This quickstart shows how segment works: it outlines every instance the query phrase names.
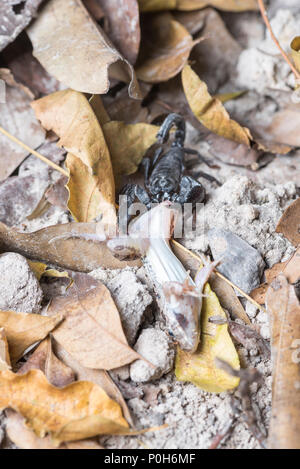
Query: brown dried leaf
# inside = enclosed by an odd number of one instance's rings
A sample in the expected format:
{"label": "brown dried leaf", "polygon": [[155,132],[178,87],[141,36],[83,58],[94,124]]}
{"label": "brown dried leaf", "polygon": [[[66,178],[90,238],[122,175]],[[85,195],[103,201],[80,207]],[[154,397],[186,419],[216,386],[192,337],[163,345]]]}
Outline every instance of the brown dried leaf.
{"label": "brown dried leaf", "polygon": [[143,53],[138,63],[136,72],[139,79],[149,83],[157,83],[168,80],[178,74],[182,69],[186,63],[193,47],[199,41],[194,41],[192,37],[187,30],[168,13],[147,17],[142,29],[142,37],[141,50]]}
{"label": "brown dried leaf", "polygon": [[[13,135],[17,137],[32,148],[38,148],[44,141],[45,137],[45,133],[39,124],[30,107],[30,103],[31,99],[26,91],[17,84],[13,85],[6,84],[6,103],[0,103],[0,126]],[[20,164],[29,153],[0,133],[0,181],[6,179]],[[0,79],[8,78],[1,72]]]}
{"label": "brown dried leaf", "polygon": [[240,126],[236,121],[232,120],[220,101],[209,94],[206,84],[199,78],[189,65],[186,65],[182,72],[182,80],[185,93],[188,102],[194,114],[201,123],[211,131],[225,138],[250,146],[251,135],[248,129]]}
{"label": "brown dried leaf", "polygon": [[79,288],[75,277],[73,286],[68,291],[68,296],[55,298],[52,302],[48,310],[48,315],[55,315],[63,313],[65,318],[64,322],[53,332],[53,336],[62,347],[76,359],[82,366],[93,369],[101,369],[110,370],[128,364],[141,357],[133,350],[129,346],[122,328],[121,322],[118,311],[107,288],[99,282],[90,277],[85,289]]}
{"label": "brown dried leaf", "polygon": [[232,141],[214,134],[210,133],[205,139],[210,145],[210,150],[211,154],[223,162],[227,164],[234,165],[256,168],[257,162],[261,154],[256,148],[251,148],[247,145]]}
{"label": "brown dried leaf", "polygon": [[128,423],[133,426],[132,419],[127,405],[118,387],[110,377],[107,371],[103,370],[89,369],[84,367],[61,346],[58,342],[54,341],[54,351],[58,358],[75,372],[77,381],[89,381],[94,383],[98,385],[106,392],[109,397],[117,402],[121,407],[123,411],[123,414]]}
{"label": "brown dried leaf", "polygon": [[75,373],[71,368],[67,366],[55,356],[52,349],[51,338],[49,337],[43,341],[34,352],[27,361],[20,369],[17,374],[26,374],[29,370],[37,369],[43,372],[50,383],[54,386],[59,387],[63,387],[68,385],[75,381]]}
{"label": "brown dried leaf", "polygon": [[219,9],[227,11],[237,11],[257,10],[258,6],[256,0],[166,0],[139,0],[139,3],[141,11],[152,11],[169,9],[190,10],[196,10],[208,6],[212,6]]}
{"label": "brown dried leaf", "polygon": [[106,94],[109,89],[109,68],[114,64],[111,70],[116,78],[129,83],[129,94],[136,99],[140,97],[138,84],[132,67],[112,45],[100,27],[92,19],[80,0],[49,0],[40,13],[37,19],[28,29],[28,33],[34,48],[33,54],[50,74],[69,87],[75,90],[92,94]]}
{"label": "brown dried leaf", "polygon": [[104,223],[115,224],[115,209],[114,205],[115,191],[113,172],[109,153],[102,130],[92,109],[84,95],[72,90],[64,90],[45,97],[32,103],[32,107],[44,127],[55,132],[60,138],[58,145],[65,148],[69,153],[66,161],[66,165],[70,172],[68,187],[70,194],[68,206],[75,219],[80,222],[86,222],[94,220],[102,214]]}
{"label": "brown dried leaf", "polygon": [[[43,373],[38,370],[32,370],[24,375],[16,375],[8,371],[0,372],[0,382],[1,388],[0,409],[11,408],[20,413],[27,421],[27,425],[40,437],[50,434],[56,442],[80,440],[101,434],[111,433],[120,431],[129,432],[127,422],[122,416],[121,408],[116,402],[112,401],[100,387],[92,383],[86,382],[75,382],[63,388],[56,388],[49,383]],[[72,438],[68,437],[72,434]]]}
{"label": "brown dried leaf", "polygon": [[0,371],[3,371],[11,369],[11,365],[9,353],[8,343],[6,337],[5,329],[4,328],[0,328]]}
{"label": "brown dried leaf", "polygon": [[39,6],[43,0],[26,0],[22,2],[7,0],[2,0],[0,6],[0,28],[1,32],[0,39],[0,51],[4,49],[9,43],[13,42],[16,37],[24,30],[36,15]]}
{"label": "brown dried leaf", "polygon": [[136,61],[139,51],[141,31],[140,33],[139,10],[137,0],[95,0],[101,7],[107,20],[104,26],[105,32],[121,54],[133,65]]}
{"label": "brown dried leaf", "polygon": [[99,236],[98,227],[97,223],[73,223],[51,226],[32,233],[20,233],[0,223],[0,248],[2,251],[17,252],[28,258],[39,260],[76,271],[89,272],[101,266],[104,268],[115,269],[119,269],[129,266],[141,266],[141,261],[120,261],[114,257],[109,249],[107,248],[105,240]]}
{"label": "brown dried leaf", "polygon": [[294,246],[298,246],[300,243],[300,198],[298,198],[286,209],[279,221],[276,228],[276,232],[284,235]]}
{"label": "brown dried leaf", "polygon": [[299,356],[300,318],[300,305],[293,286],[290,285],[284,275],[280,274],[270,287],[267,294],[266,303],[271,316],[272,328],[273,381],[273,398],[271,423],[269,437],[269,445],[270,449],[300,449],[300,379]]}
{"label": "brown dried leaf", "polygon": [[52,317],[42,316],[35,314],[18,313],[10,311],[0,311],[0,327],[5,327],[5,331],[9,347],[10,354],[12,362],[17,361],[23,354],[26,349],[33,344],[45,338],[63,319],[63,314],[52,315]]}
{"label": "brown dried leaf", "polygon": [[41,450],[74,449],[78,449],[82,450],[87,449],[91,450],[99,449],[103,449],[95,440],[86,440],[75,442],[70,442],[62,443],[58,448],[53,442],[51,437],[47,436],[44,438],[39,438],[31,429],[27,427],[24,418],[16,412],[10,410],[7,411],[6,430],[8,436],[15,444],[20,449],[36,449]]}
{"label": "brown dried leaf", "polygon": [[300,123],[300,118],[299,105],[292,105],[288,107],[277,112],[274,116],[270,125],[262,130],[266,136],[279,144],[288,145],[292,147],[299,147],[300,145],[299,127]]}

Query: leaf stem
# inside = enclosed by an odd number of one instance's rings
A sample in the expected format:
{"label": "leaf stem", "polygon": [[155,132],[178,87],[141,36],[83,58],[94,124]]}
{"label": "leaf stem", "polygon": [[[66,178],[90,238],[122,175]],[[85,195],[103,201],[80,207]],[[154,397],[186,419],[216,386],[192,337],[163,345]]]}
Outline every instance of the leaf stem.
{"label": "leaf stem", "polygon": [[287,62],[294,74],[297,80],[299,80],[300,78],[300,74],[289,58],[288,56],[280,45],[273,31],[268,18],[265,6],[263,0],[258,0],[258,2],[261,14],[264,21],[268,30],[269,30],[271,37],[278,48],[285,61]]}
{"label": "leaf stem", "polygon": [[0,126],[0,132],[8,138],[15,143],[16,143],[27,151],[28,151],[28,153],[32,154],[50,166],[64,175],[64,176],[69,177],[69,173],[65,170],[53,162],[30,147],[12,135]]}

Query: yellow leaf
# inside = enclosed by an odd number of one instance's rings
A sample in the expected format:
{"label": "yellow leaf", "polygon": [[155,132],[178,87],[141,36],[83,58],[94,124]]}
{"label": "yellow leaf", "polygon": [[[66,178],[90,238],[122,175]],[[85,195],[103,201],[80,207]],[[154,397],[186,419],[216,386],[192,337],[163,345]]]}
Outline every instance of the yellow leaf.
{"label": "yellow leaf", "polygon": [[173,19],[169,13],[165,13],[149,18],[143,32],[144,42],[142,41],[141,47],[142,55],[137,66],[136,72],[139,79],[149,83],[158,83],[169,80],[180,72],[186,63],[193,47],[199,40],[195,41],[183,25]]}
{"label": "yellow leaf", "polygon": [[196,353],[192,354],[178,349],[175,373],[178,380],[191,382],[206,391],[211,392],[218,393],[233,389],[238,386],[239,382],[238,378],[231,377],[225,372],[217,367],[215,363],[215,358],[220,358],[228,363],[235,369],[239,369],[239,358],[229,334],[227,325],[217,325],[209,322],[209,318],[213,316],[218,316],[226,318],[226,316],[220,305],[217,297],[208,284],[204,288],[205,297],[203,298],[202,315],[202,330],[200,344]]}
{"label": "yellow leaf", "polygon": [[13,362],[18,360],[29,346],[45,338],[63,319],[63,315],[57,315],[50,317],[41,316],[37,314],[32,314],[18,313],[10,311],[0,311],[0,327],[5,327],[5,331],[9,347],[10,355]]}
{"label": "yellow leaf", "polygon": [[236,99],[246,93],[246,91],[236,91],[238,92],[224,93],[215,95],[214,98],[218,99],[222,103],[224,103],[228,101]]}
{"label": "yellow leaf", "polygon": [[10,370],[11,366],[9,352],[8,347],[8,343],[6,337],[5,330],[4,328],[0,328],[0,371]]}
{"label": "yellow leaf", "polygon": [[237,11],[258,10],[257,0],[138,0],[140,7],[141,11],[148,11],[167,10],[171,9],[186,10],[194,10],[210,6],[223,10],[228,11]]}
{"label": "yellow leaf", "polygon": [[115,224],[115,185],[110,157],[103,133],[96,117],[89,103],[83,94],[72,90],[63,90],[45,97],[32,103],[32,107],[44,127],[48,130],[53,130],[60,138],[58,145],[64,147],[68,152],[66,165],[70,172],[70,177],[67,187],[70,194],[68,206],[75,219],[80,222],[86,222],[96,220],[101,214],[103,223]]}
{"label": "yellow leaf", "polygon": [[133,124],[126,124],[122,122],[112,121],[107,123],[103,126],[103,130],[107,144],[109,148],[115,177],[117,181],[119,175],[129,175],[135,173],[148,148],[156,142],[156,136],[158,132],[158,127],[148,124],[141,123]]}
{"label": "yellow leaf", "polygon": [[300,36],[298,36],[294,38],[291,44],[292,53],[293,59],[298,70],[300,73]]}
{"label": "yellow leaf", "polygon": [[221,101],[211,96],[208,91],[207,86],[197,75],[190,66],[186,65],[182,72],[182,79],[184,91],[188,102],[193,112],[199,121],[212,132],[226,138],[248,146],[250,146],[251,135],[248,129],[241,126],[235,121],[231,119],[221,102]]}
{"label": "yellow leaf", "polygon": [[[57,442],[80,440],[92,436],[120,431],[129,433],[128,424],[123,417],[120,406],[115,402],[98,386],[91,382],[83,381],[73,383],[63,388],[57,388],[50,384],[42,372],[38,370],[32,370],[24,375],[17,375],[9,371],[0,372],[0,385],[1,389],[0,402],[0,409],[10,408],[18,412],[27,420],[27,424],[40,438],[49,434],[53,436]],[[86,425],[90,418],[95,419],[94,425]]]}
{"label": "yellow leaf", "polygon": [[27,260],[28,263],[31,270],[32,270],[36,277],[39,282],[41,278],[45,272],[47,268],[47,265],[43,263],[40,262]]}

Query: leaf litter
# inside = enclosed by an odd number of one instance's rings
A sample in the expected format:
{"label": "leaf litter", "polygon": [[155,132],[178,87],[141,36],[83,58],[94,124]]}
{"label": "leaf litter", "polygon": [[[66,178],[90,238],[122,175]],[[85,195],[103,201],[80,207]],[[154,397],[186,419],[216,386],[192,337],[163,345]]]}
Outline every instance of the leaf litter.
{"label": "leaf litter", "polygon": [[[270,411],[270,369],[268,341],[270,337],[265,309],[257,304],[267,302],[268,309],[273,309],[282,289],[272,291],[272,284],[285,281],[284,291],[289,291],[293,311],[297,312],[295,294],[298,278],[298,257],[289,241],[297,248],[297,188],[278,185],[276,178],[285,183],[286,166],[298,163],[296,134],[289,121],[297,122],[299,108],[274,91],[241,93],[234,74],[245,37],[241,40],[242,30],[227,28],[233,13],[221,13],[225,9],[235,13],[235,24],[240,18],[236,11],[257,10],[257,2],[206,2],[200,1],[138,2],[142,11],[154,11],[155,15],[137,14],[137,2],[121,1],[122,8],[129,6],[135,26],[129,36],[130,21],[119,24],[115,14],[116,2],[84,2],[94,19],[86,11],[80,1],[73,1],[72,21],[65,28],[66,6],[59,0],[51,0],[28,30],[39,65],[29,50],[18,46],[24,36],[17,37],[11,32],[9,51],[19,50],[19,59],[14,63],[14,52],[3,53],[7,86],[27,96],[28,104],[34,97],[43,98],[32,104],[44,128],[55,132],[68,155],[66,165],[70,172],[68,207],[64,178],[52,181],[37,207],[17,229],[36,232],[22,233],[3,224],[0,231],[0,250],[18,252],[38,262],[29,264],[42,283],[59,287],[64,296],[50,295],[53,301],[43,311],[42,316],[4,311],[1,338],[1,363],[9,367],[8,349],[14,365],[28,348],[45,338],[36,351],[22,359],[27,376],[44,388],[50,401],[52,392],[48,382],[58,385],[79,387],[81,382],[68,384],[74,377],[100,387],[127,422],[144,428],[179,422],[178,428],[164,428],[142,444],[157,447],[178,444],[181,448],[200,447],[254,447],[266,444],[263,423],[268,423]],[[107,269],[103,275],[118,276],[124,267],[155,296],[151,282],[145,273],[140,260],[120,261],[106,248],[106,235],[96,223],[104,214],[105,221],[115,223],[115,200],[121,181],[133,180],[143,156],[156,139],[157,127],[170,110],[182,113],[188,121],[188,142],[207,156],[214,156],[219,163],[211,172],[229,185],[219,190],[204,181],[209,198],[207,213],[224,228],[221,215],[229,205],[232,213],[227,216],[230,229],[258,250],[268,264],[259,302],[253,300],[216,273],[205,288],[202,318],[203,323],[201,347],[195,355],[183,357],[186,352],[178,351],[176,373],[185,383],[175,380],[173,371],[159,379],[157,392],[151,397],[151,383],[140,384],[132,382],[130,362],[140,357],[128,344],[118,316],[125,304],[117,301],[118,308],[105,286],[87,276],[80,280],[74,272],[59,272],[60,268],[89,272],[101,266]],[[136,447],[138,442],[127,437],[107,436],[101,438],[101,445],[92,437],[106,430],[111,434],[128,432],[115,421],[108,421],[97,415],[87,415],[83,422],[72,421],[58,429],[45,426],[45,422],[37,422],[29,406],[20,406],[17,399],[8,406],[18,410],[39,435],[49,435],[42,439],[26,426],[22,415],[9,411],[7,432],[18,447],[76,449],[110,447]],[[278,366],[274,371],[273,418],[283,418],[286,407],[281,404],[285,398],[290,412],[296,416],[297,395],[290,399],[291,375],[287,373],[282,387],[280,365],[283,352],[276,342],[276,321],[273,325],[272,352],[279,356]],[[297,446],[293,439],[298,432],[296,418],[294,428],[278,432],[271,421],[270,447]],[[89,335],[107,342],[104,353],[80,338],[83,349],[79,351],[72,324],[81,324],[83,317]],[[142,318],[138,336],[142,337],[143,331],[159,329],[165,332],[158,307],[152,305]],[[173,250],[186,267],[196,273],[202,261],[182,246],[172,242]],[[194,240],[182,239],[187,246],[208,255],[204,233]],[[82,47],[69,50],[78,21],[85,25],[83,37],[76,36]],[[3,371],[0,378],[20,386],[20,393],[27,391],[12,372]],[[182,55],[175,49],[181,30],[189,45]],[[157,43],[146,46],[148,29],[152,35],[155,21],[159,28]],[[26,56],[35,74],[22,79],[21,70]],[[149,83],[138,88],[132,67],[139,51],[136,74]],[[235,388],[240,378],[240,387],[232,400],[227,392],[216,396],[210,393]],[[207,101],[207,108],[199,107],[195,92],[200,90]],[[112,376],[127,397],[126,403],[120,391],[103,368],[114,369]],[[27,132],[8,128],[11,134],[26,140]],[[261,159],[267,150],[288,156]],[[124,348],[117,360],[108,353],[117,346]],[[297,37],[290,48],[297,66]],[[267,116],[261,137],[257,133],[257,124]],[[8,179],[13,188],[18,182],[18,170]],[[51,20],[59,32],[55,38],[46,22]],[[228,363],[218,367],[213,357],[227,358]],[[61,224],[62,215],[72,221],[70,212],[78,223]],[[95,56],[94,44],[104,44],[104,51]],[[260,27],[261,18],[253,12],[252,24]],[[117,325],[118,337],[111,336],[110,324]],[[45,37],[50,45],[49,53],[41,49]],[[107,282],[113,296],[119,295],[112,282]],[[7,208],[3,217],[3,222],[9,225],[7,215],[12,209]],[[209,35],[199,45],[194,45],[202,35]],[[73,284],[68,287],[64,279],[73,277]],[[255,179],[255,184],[245,183],[245,177]],[[56,93],[51,93],[64,86],[72,88]],[[143,99],[131,106],[132,97]],[[260,46],[254,35],[250,36],[254,45]],[[269,106],[270,95],[278,107]],[[97,93],[108,93],[103,102]],[[218,28],[222,33],[222,42],[216,33]],[[227,60],[227,48],[234,52]],[[240,185],[231,177],[238,174]],[[61,310],[56,323],[50,323]],[[187,429],[197,428],[192,436]],[[87,48],[81,45],[90,38]],[[180,83],[180,72],[186,78]],[[53,8],[58,14],[51,18]]]}

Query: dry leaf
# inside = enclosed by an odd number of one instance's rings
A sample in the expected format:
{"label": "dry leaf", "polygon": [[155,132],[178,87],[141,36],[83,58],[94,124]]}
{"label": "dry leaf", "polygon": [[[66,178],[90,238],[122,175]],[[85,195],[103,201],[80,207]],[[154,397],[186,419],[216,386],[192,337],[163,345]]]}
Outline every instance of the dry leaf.
{"label": "dry leaf", "polygon": [[182,69],[186,63],[193,47],[199,41],[194,41],[192,37],[186,29],[179,22],[175,21],[169,13],[165,13],[151,17],[147,17],[145,21],[144,27],[142,27],[142,41],[141,46],[142,56],[138,62],[136,72],[139,79],[149,83],[157,83],[168,80],[178,74]]}
{"label": "dry leaf", "polygon": [[300,36],[296,36],[291,43],[292,55],[293,59],[298,70],[300,73]]}
{"label": "dry leaf", "polygon": [[[32,148],[38,148],[44,141],[45,137],[45,133],[35,117],[33,112],[30,108],[30,103],[31,99],[25,91],[18,85],[13,87],[6,83],[6,90],[5,103],[0,103],[0,125],[7,131],[21,140]],[[6,179],[20,164],[29,153],[0,133],[0,181]],[[0,80],[5,78],[0,72]]]}
{"label": "dry leaf", "polygon": [[20,369],[17,374],[25,374],[29,371],[35,369],[42,371],[50,383],[54,386],[59,387],[63,387],[68,385],[75,381],[75,373],[71,368],[67,366],[54,355],[52,348],[51,338],[49,337],[43,341]]}
{"label": "dry leaf", "polygon": [[92,109],[84,95],[72,90],[65,90],[53,94],[32,103],[33,108],[38,118],[47,130],[53,130],[60,138],[58,145],[64,147],[69,153],[66,161],[66,165],[70,172],[68,187],[70,194],[68,206],[72,214],[77,221],[83,222],[92,221],[102,214],[104,223],[114,223],[115,211],[114,204],[115,190],[113,173],[108,149],[100,126]]}
{"label": "dry leaf", "polygon": [[[57,388],[51,385],[40,370],[32,370],[24,375],[16,375],[9,371],[0,372],[0,384],[1,388],[0,409],[10,408],[20,413],[27,420],[27,424],[40,438],[50,434],[57,442],[79,440],[102,434],[111,433],[114,427],[118,431],[128,432],[128,425],[122,414],[120,406],[108,397],[106,393],[98,386],[92,383],[83,381],[73,383],[63,388]],[[90,424],[89,417],[94,417],[93,428]],[[75,438],[69,438],[70,433],[76,431]]]}
{"label": "dry leaf", "polygon": [[166,0],[138,0],[140,7],[141,11],[152,11],[169,9],[190,10],[196,10],[207,6],[211,6],[222,10],[229,11],[237,11],[258,10],[257,0]]}
{"label": "dry leaf", "polygon": [[34,261],[27,260],[28,263],[30,268],[33,272],[38,280],[39,282],[40,280],[47,268],[47,265],[43,263]]}
{"label": "dry leaf", "polygon": [[294,287],[290,285],[284,275],[280,274],[270,287],[267,294],[266,303],[271,316],[272,330],[273,384],[272,416],[269,437],[269,445],[270,449],[300,449],[300,379],[299,356],[300,318],[300,308],[299,301],[295,293]]}
{"label": "dry leaf", "polygon": [[1,32],[0,39],[0,51],[4,49],[9,43],[13,42],[16,37],[24,30],[36,15],[39,6],[43,0],[26,0],[21,2],[8,0],[2,0],[0,6],[0,28]]}
{"label": "dry leaf", "polygon": [[209,322],[209,318],[214,316],[223,317],[226,321],[226,316],[220,305],[217,297],[207,284],[204,290],[203,304],[201,316],[202,320],[200,345],[196,353],[191,355],[187,352],[178,349],[175,373],[178,380],[191,382],[206,391],[218,393],[233,389],[238,386],[239,381],[237,378],[230,376],[216,365],[215,359],[220,358],[228,363],[235,369],[239,369],[239,359],[236,351],[229,334],[227,324],[219,325]]}
{"label": "dry leaf", "polygon": [[138,84],[132,67],[112,45],[100,27],[92,19],[80,0],[49,0],[40,13],[37,19],[28,29],[28,34],[33,45],[33,54],[41,63],[48,72],[67,86],[75,90],[92,94],[106,94],[109,89],[109,69],[113,65],[110,71],[117,78],[126,82],[130,82],[129,93],[134,98],[140,97]]}
{"label": "dry leaf", "polygon": [[300,198],[298,198],[286,209],[279,221],[276,228],[276,232],[284,235],[294,246],[298,246],[300,243]]}
{"label": "dry leaf", "polygon": [[55,340],[53,345],[55,353],[58,358],[75,372],[76,377],[77,381],[90,381],[98,385],[106,392],[109,397],[117,402],[121,407],[123,411],[123,414],[127,422],[133,427],[133,424],[131,416],[127,405],[118,387],[110,377],[108,373],[104,370],[89,369],[84,367],[74,358],[59,344]]}
{"label": "dry leaf", "polygon": [[105,32],[121,54],[133,65],[136,61],[138,55],[140,43],[140,36],[141,36],[139,20],[139,9],[137,0],[96,0],[96,3],[98,3],[103,11],[107,22],[104,25]]}
{"label": "dry leaf", "polygon": [[21,358],[28,347],[45,338],[63,319],[63,314],[52,315],[52,317],[41,316],[37,314],[32,314],[18,313],[10,311],[0,311],[0,327],[4,327],[9,347],[10,355],[12,362],[14,362]]}
{"label": "dry leaf", "polygon": [[252,169],[254,169],[258,167],[257,161],[261,155],[261,153],[257,148],[253,147],[252,148],[247,145],[232,141],[215,134],[210,133],[205,139],[210,146],[210,153],[216,158],[220,160],[225,164],[249,167]]}
{"label": "dry leaf", "polygon": [[268,127],[261,129],[268,138],[271,139],[279,144],[288,145],[294,147],[299,147],[300,145],[299,127],[300,123],[300,119],[299,104],[297,105],[292,105],[275,113],[271,123]]}
{"label": "dry leaf", "polygon": [[120,175],[129,175],[135,173],[145,154],[149,147],[156,142],[156,136],[158,132],[158,127],[153,125],[141,123],[133,124],[127,124],[120,122],[113,121],[105,124],[103,128],[105,139],[109,148],[114,174],[117,181]]}
{"label": "dry leaf", "polygon": [[211,131],[225,138],[250,146],[250,142],[251,136],[249,130],[239,125],[236,121],[232,120],[220,101],[209,94],[206,84],[199,78],[189,65],[186,65],[182,72],[182,80],[185,93],[188,102],[193,112],[199,121],[207,128]]}
{"label": "dry leaf", "polygon": [[33,233],[21,233],[0,223],[0,251],[17,252],[23,255],[27,258],[41,260],[48,264],[52,264],[75,271],[88,272],[100,267],[112,269],[119,269],[129,266],[141,266],[141,260],[131,261],[121,261],[115,258],[106,245],[102,230],[101,229],[99,234],[98,224],[94,223],[73,223],[51,226],[45,228]]}
{"label": "dry leaf", "polygon": [[6,337],[5,329],[4,328],[0,328],[0,371],[10,370],[11,366],[8,344]]}
{"label": "dry leaf", "polygon": [[7,411],[6,430],[8,436],[15,444],[20,449],[31,449],[46,450],[69,449],[103,449],[96,441],[90,440],[86,440],[75,442],[69,442],[63,443],[58,447],[52,441],[51,437],[39,438],[31,429],[26,426],[25,419],[20,415],[13,411]]}
{"label": "dry leaf", "polygon": [[122,328],[120,317],[114,302],[107,288],[99,282],[90,277],[85,289],[81,288],[79,290],[75,277],[73,286],[69,288],[67,296],[55,298],[52,302],[48,310],[48,315],[55,315],[63,313],[65,320],[53,333],[53,337],[60,343],[65,350],[69,353],[83,366],[89,368],[110,370],[128,364],[141,357],[133,350],[129,346]]}

